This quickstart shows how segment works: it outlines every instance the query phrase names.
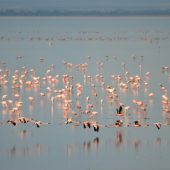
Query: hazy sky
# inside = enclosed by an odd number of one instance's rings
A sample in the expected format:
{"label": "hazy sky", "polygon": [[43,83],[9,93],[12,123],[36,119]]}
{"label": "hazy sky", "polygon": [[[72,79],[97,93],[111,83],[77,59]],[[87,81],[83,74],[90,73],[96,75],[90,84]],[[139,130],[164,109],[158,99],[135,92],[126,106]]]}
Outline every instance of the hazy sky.
{"label": "hazy sky", "polygon": [[147,8],[152,8],[163,9],[170,8],[170,0],[0,0],[0,9],[17,9],[22,10],[20,9],[26,10],[24,9],[28,10],[33,9],[31,10],[42,9],[46,9],[50,10],[57,9],[86,9],[84,10],[91,9],[117,9],[126,9],[135,8],[140,9],[140,8],[144,9]]}

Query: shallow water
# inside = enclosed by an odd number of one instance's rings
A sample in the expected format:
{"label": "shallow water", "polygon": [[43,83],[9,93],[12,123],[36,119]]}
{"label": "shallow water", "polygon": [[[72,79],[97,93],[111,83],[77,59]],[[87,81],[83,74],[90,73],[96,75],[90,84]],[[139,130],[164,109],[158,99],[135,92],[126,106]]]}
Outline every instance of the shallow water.
{"label": "shallow water", "polygon": [[[169,95],[170,85],[170,76],[169,71],[162,72],[162,66],[169,66],[170,60],[169,56],[170,52],[170,18],[127,18],[0,18],[0,66],[3,71],[9,68],[10,72],[7,85],[1,85],[0,93],[1,97],[7,93],[7,99],[15,100],[14,93],[11,87],[12,79],[15,69],[19,70],[20,75],[24,65],[29,73],[28,79],[31,79],[30,74],[30,69],[35,69],[35,75],[40,77],[40,86],[28,88],[25,85],[19,89],[20,99],[23,103],[22,110],[22,116],[52,123],[38,128],[31,123],[25,124],[18,124],[15,126],[5,123],[9,119],[13,119],[17,115],[9,113],[11,108],[4,109],[0,104],[1,116],[0,114],[0,121],[4,123],[0,127],[1,140],[0,141],[0,164],[2,169],[38,169],[60,169],[64,170],[73,169],[92,170],[109,169],[169,169],[170,143],[169,128],[169,112],[165,113],[162,107],[161,99],[160,82],[167,90],[167,96]],[[118,103],[122,103],[126,106],[131,106],[131,110],[127,111],[128,116],[130,123],[138,119],[142,124],[140,128],[130,127],[122,127],[118,128],[112,127],[101,127],[99,132],[94,132],[93,129],[85,129],[81,126],[65,125],[66,118],[71,113],[65,112],[61,108],[61,103],[54,99],[54,104],[51,103],[51,97],[55,95],[54,90],[59,90],[63,88],[62,77],[63,73],[74,77],[73,86],[73,93],[70,98],[72,101],[71,111],[81,114],[76,105],[77,100],[75,87],[78,82],[83,85],[83,91],[80,97],[80,103],[82,112],[86,109],[86,97],[90,95],[90,101],[93,105],[93,111],[97,111],[98,115],[93,118],[101,124],[109,126],[114,124],[117,119],[128,121],[123,117],[116,116],[116,112],[117,104],[108,100],[105,89],[108,85],[115,88],[119,97]],[[125,71],[128,71],[131,76],[139,75],[142,79],[141,87],[137,90],[130,89],[126,90],[119,89],[119,82],[112,77],[120,74],[125,82]],[[51,69],[50,75],[54,76],[59,74],[58,83],[53,84],[42,80],[42,76],[46,76],[47,69]],[[132,102],[133,98],[142,101],[146,104],[146,112],[140,112]],[[78,64],[82,64],[87,62],[87,70],[84,72],[77,68]],[[101,81],[97,81],[95,77],[97,74],[102,75],[104,82],[104,88],[101,84]],[[164,125],[159,130],[152,124],[155,122],[160,122]],[[97,97],[93,96],[91,84],[94,84],[97,92]],[[73,64],[73,68],[67,68],[64,64],[65,61]],[[28,96],[34,96],[34,101],[32,105],[28,100]],[[147,95],[152,92],[156,95],[151,100]],[[80,121],[85,121],[88,117],[85,115],[81,115]],[[91,76],[91,82],[88,80],[85,81],[84,76]],[[143,83],[144,79],[149,84],[146,88]],[[45,92],[46,96],[41,97],[39,92]],[[51,88],[52,92],[47,92],[47,87]],[[146,72],[150,72],[150,76],[146,77]],[[103,98],[103,105],[100,103]],[[146,128],[146,124],[151,125]]]}

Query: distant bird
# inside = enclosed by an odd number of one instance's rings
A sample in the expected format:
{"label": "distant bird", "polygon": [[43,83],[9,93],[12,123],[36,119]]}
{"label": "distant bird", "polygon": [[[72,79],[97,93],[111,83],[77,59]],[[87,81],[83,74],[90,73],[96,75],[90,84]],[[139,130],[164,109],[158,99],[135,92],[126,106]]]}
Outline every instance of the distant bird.
{"label": "distant bird", "polygon": [[134,127],[140,127],[142,125],[138,122],[140,121],[134,121]]}
{"label": "distant bird", "polygon": [[2,96],[2,100],[3,100],[7,99],[7,95],[6,94]]}
{"label": "distant bird", "polygon": [[93,125],[94,131],[99,132],[99,125],[95,124],[97,125]]}
{"label": "distant bird", "polygon": [[95,132],[99,132],[99,125],[95,122],[93,122],[92,125]]}
{"label": "distant bird", "polygon": [[28,99],[31,105],[32,104],[33,104],[34,99],[35,98],[31,96],[29,97],[28,98]]}
{"label": "distant bird", "polygon": [[37,127],[38,128],[43,125],[52,124],[50,123],[39,121],[35,121],[34,123]]}
{"label": "distant bird", "polygon": [[151,98],[152,98],[156,95],[154,93],[150,93],[147,95]]}
{"label": "distant bird", "polygon": [[158,122],[153,124],[156,125],[157,129],[159,130],[161,127],[161,123]]}
{"label": "distant bird", "polygon": [[117,120],[115,123],[115,127],[122,127],[123,123],[123,121],[121,120]]}
{"label": "distant bird", "polygon": [[33,122],[33,119],[32,118],[20,117],[17,119],[21,122],[19,123],[24,123]]}
{"label": "distant bird", "polygon": [[17,122],[16,124],[16,121],[12,120],[8,120],[7,123],[12,124],[14,126],[16,126]]}
{"label": "distant bird", "polygon": [[41,92],[40,95],[41,96],[45,96],[45,93]]}
{"label": "distant bird", "polygon": [[121,104],[119,108],[117,108],[117,115],[122,116],[124,115],[122,111],[123,110],[123,106],[122,108]]}
{"label": "distant bird", "polygon": [[69,118],[67,118],[66,122],[65,120],[65,124],[69,124],[73,123],[73,121],[71,117]]}
{"label": "distant bird", "polygon": [[91,128],[91,125],[89,121],[85,121],[84,123],[83,121],[83,127],[86,128],[86,127]]}
{"label": "distant bird", "polygon": [[81,121],[77,121],[73,120],[71,117],[69,119],[68,117],[64,123],[67,124],[65,125],[72,124],[73,122],[74,126],[79,126],[81,123]]}
{"label": "distant bird", "polygon": [[18,120],[22,123],[27,123],[26,119],[23,117],[19,117]]}

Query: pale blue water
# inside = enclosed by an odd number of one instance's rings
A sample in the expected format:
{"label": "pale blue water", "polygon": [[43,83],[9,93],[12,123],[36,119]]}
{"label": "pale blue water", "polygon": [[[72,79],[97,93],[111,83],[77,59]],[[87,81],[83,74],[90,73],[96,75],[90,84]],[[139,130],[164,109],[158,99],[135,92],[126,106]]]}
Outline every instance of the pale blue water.
{"label": "pale blue water", "polygon": [[[93,76],[93,82],[96,86],[98,94],[97,101],[96,110],[99,114],[96,119],[102,124],[111,124],[118,118],[115,116],[116,108],[108,103],[105,94],[101,89],[99,84],[94,80],[94,76],[99,73],[103,75],[106,86],[109,85],[116,88],[120,97],[121,102],[133,108],[132,99],[136,99],[144,101],[147,105],[147,122],[151,123],[156,122],[164,123],[169,120],[169,113],[166,114],[162,113],[161,96],[159,84],[161,83],[167,88],[169,96],[170,87],[169,72],[163,74],[161,71],[162,66],[170,66],[170,18],[126,18],[0,18],[0,66],[2,70],[10,69],[10,77],[8,86],[2,86],[0,92],[0,96],[7,94],[9,99],[13,99],[11,87],[11,77],[15,69],[22,70],[22,66],[26,66],[27,70],[35,69],[37,76],[43,77],[47,69],[49,69],[51,64],[54,64],[53,75],[59,74],[59,84],[53,87],[51,84],[45,84],[41,81],[40,87],[32,90],[22,87],[20,91],[23,103],[23,107],[22,112],[24,116],[47,122],[51,122],[51,124],[37,128],[31,125],[18,124],[16,127],[6,124],[0,126],[0,169],[7,170],[12,169],[16,170],[21,169],[42,169],[83,170],[140,169],[169,169],[170,143],[169,126],[164,126],[158,131],[155,126],[136,128],[129,127],[115,128],[103,128],[97,133],[90,129],[85,129],[81,126],[74,127],[70,125],[64,125],[63,113],[56,102],[51,107],[50,97],[54,94],[50,94],[41,99],[39,95],[40,92],[46,92],[46,87],[49,86],[54,89],[59,89],[63,88],[61,76],[66,73],[74,76],[75,83],[79,82],[84,84],[84,90],[81,100],[81,104],[83,111],[85,108],[85,98],[90,95],[92,102],[94,102],[89,85],[84,83],[82,74],[74,69],[67,71],[62,62],[67,61],[75,65],[83,63],[88,63],[88,68],[87,75]],[[148,70],[151,74],[149,82],[148,92],[154,92],[155,96],[153,101],[153,105],[151,105],[142,85],[138,94],[133,94],[130,90],[126,93],[121,92],[117,86],[112,80],[111,75],[124,74],[122,68],[122,63],[126,63],[126,68],[132,76],[137,75],[144,75]],[[4,110],[0,104],[1,116],[0,114],[0,121],[6,121],[10,118],[9,110]],[[28,96],[34,96],[35,101],[31,109],[28,101]],[[141,119],[133,112],[129,120]],[[104,65],[102,70],[96,67],[101,61]],[[104,106],[102,111],[100,105],[100,99],[104,99]],[[76,111],[75,104],[75,100],[74,96],[72,110]],[[142,64],[142,72],[139,71],[139,64]],[[40,58],[44,58],[44,62],[40,62]],[[135,54],[136,60],[131,59]],[[23,57],[17,60],[17,56]],[[141,56],[144,56],[144,60],[141,60]]]}

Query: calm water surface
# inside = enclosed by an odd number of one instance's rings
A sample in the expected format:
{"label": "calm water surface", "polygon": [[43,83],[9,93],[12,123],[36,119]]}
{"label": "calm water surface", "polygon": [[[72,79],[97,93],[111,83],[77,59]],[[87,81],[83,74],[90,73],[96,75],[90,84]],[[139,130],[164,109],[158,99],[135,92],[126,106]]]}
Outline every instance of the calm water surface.
{"label": "calm water surface", "polygon": [[[18,124],[14,126],[6,123],[7,120],[17,117],[9,111],[13,108],[4,108],[0,104],[0,120],[2,123],[0,126],[0,169],[7,170],[13,169],[14,170],[22,169],[27,170],[33,169],[42,170],[50,169],[75,170],[80,170],[143,169],[149,170],[154,169],[169,169],[170,151],[170,129],[169,125],[170,121],[170,117],[169,112],[164,112],[162,107],[161,96],[160,83],[166,88],[166,96],[169,96],[170,84],[170,74],[168,70],[162,72],[162,67],[166,66],[170,67],[170,18],[133,18],[0,18],[0,68],[2,73],[9,68],[8,82],[5,86],[1,80],[0,97],[7,94],[7,100],[10,99],[16,101],[12,87],[12,77],[16,69],[21,76],[24,65],[28,72],[27,80],[31,80],[31,69],[35,70],[35,76],[40,77],[40,82],[39,86],[28,88],[25,85],[19,88],[20,99],[23,103],[21,111],[23,116],[51,123],[38,128],[34,125],[30,123],[26,124]],[[108,100],[105,90],[108,86],[115,88],[119,97],[119,102],[132,108],[127,112],[130,123],[138,119],[142,124],[141,128],[128,127],[114,128],[101,127],[99,132],[94,132],[93,129],[84,129],[82,125],[78,126],[64,124],[68,115],[70,116],[70,111],[64,112],[61,108],[61,103],[54,99],[54,103],[51,102],[51,97],[55,96],[55,90],[60,90],[65,88],[62,81],[63,73],[73,77],[73,94],[70,99],[72,100],[71,111],[79,114],[86,109],[86,97],[90,96],[90,103],[93,104],[93,111],[99,112],[93,119],[104,125],[113,125],[117,119],[127,121],[124,116],[120,117],[116,116],[116,106],[113,101]],[[123,90],[119,87],[119,83],[114,77],[120,75],[125,83],[125,72],[128,71],[130,76],[134,76],[139,75],[142,80],[141,86],[138,90],[134,90],[129,87],[128,90]],[[134,99],[140,100],[146,104],[146,111],[140,113],[132,101]],[[57,83],[46,82],[41,78],[46,76],[49,69],[52,76],[58,75]],[[78,100],[76,96],[76,83],[83,84],[83,92]],[[78,64],[87,64],[87,68],[84,72],[78,68]],[[159,131],[153,124],[155,122],[161,122],[163,125]],[[31,105],[28,99],[29,96],[34,96],[34,101]],[[71,68],[67,68],[63,63],[69,63],[74,66]],[[82,122],[87,119],[87,115],[82,115],[80,119]],[[148,96],[149,92],[155,94],[152,100]],[[81,111],[77,109],[77,102],[79,102],[81,107]],[[97,93],[97,98],[93,94],[93,86]],[[96,75],[103,76],[100,80],[96,80]],[[43,91],[46,95],[42,98],[39,93]],[[144,86],[144,81],[148,81],[148,87]],[[47,87],[51,88],[50,92],[47,91]],[[104,84],[102,88],[101,84],[101,79]],[[150,72],[148,77],[144,74]],[[151,125],[146,128],[146,124]]]}

